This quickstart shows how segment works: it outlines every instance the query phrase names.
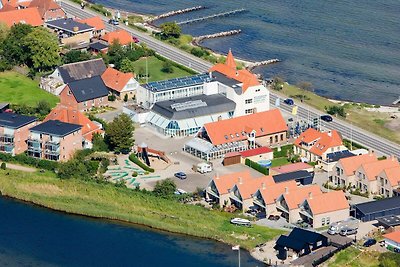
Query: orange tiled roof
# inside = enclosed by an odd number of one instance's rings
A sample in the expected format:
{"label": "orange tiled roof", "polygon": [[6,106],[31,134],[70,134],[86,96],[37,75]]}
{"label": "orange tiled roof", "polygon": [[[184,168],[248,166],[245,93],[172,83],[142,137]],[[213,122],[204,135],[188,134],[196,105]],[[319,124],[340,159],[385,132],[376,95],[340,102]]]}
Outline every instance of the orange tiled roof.
{"label": "orange tiled roof", "polygon": [[274,184],[275,185],[268,186],[264,189],[259,190],[266,205],[275,203],[276,199],[281,195],[285,193],[286,187],[288,191],[289,192],[293,191],[297,189],[297,185],[295,181],[294,180],[290,180],[290,181],[283,182]]}
{"label": "orange tiled roof", "polygon": [[238,70],[237,69],[235,61],[232,53],[230,49],[225,62],[226,63],[219,63],[213,66],[210,70],[210,72],[211,72],[215,71],[225,75],[226,76],[231,79],[233,79],[241,83],[242,83],[242,92],[245,92],[249,87],[254,86],[260,85],[260,84],[256,76],[247,70],[246,69]]}
{"label": "orange tiled roof", "polygon": [[218,145],[238,141],[247,140],[247,136],[241,133],[249,133],[254,129],[256,132],[256,137],[258,137],[276,133],[286,132],[288,128],[279,109],[274,109],[272,110],[266,111],[238,117],[214,122],[204,124],[204,127],[213,145]]}
{"label": "orange tiled roof", "polygon": [[30,7],[37,7],[42,18],[44,18],[44,16],[47,11],[54,10],[61,10],[61,7],[53,0],[32,0],[29,6]]}
{"label": "orange tiled roof", "polygon": [[9,11],[4,12],[0,12],[0,21],[4,22],[5,23],[10,27],[16,24],[20,23],[29,24],[33,26],[39,26],[43,25],[43,21],[41,17],[37,8],[33,8],[20,9]]}
{"label": "orange tiled roof", "polygon": [[386,175],[387,179],[388,179],[390,184],[392,187],[400,185],[400,166],[395,167],[386,169],[383,171]]}
{"label": "orange tiled roof", "polygon": [[15,10],[18,8],[16,7],[11,4],[6,2],[7,3],[3,5],[2,9],[0,9],[0,13],[3,12]]}
{"label": "orange tiled roof", "polygon": [[132,73],[124,73],[110,67],[108,67],[104,73],[101,76],[106,86],[116,91],[121,92],[122,90],[126,85],[134,76]]}
{"label": "orange tiled roof", "polygon": [[390,159],[380,160],[373,162],[362,164],[360,168],[358,169],[362,168],[369,181],[373,181],[376,180],[376,176],[385,169],[396,167],[400,165],[397,159],[393,158],[388,158]]}
{"label": "orange tiled roof", "polygon": [[340,135],[335,129],[330,132],[320,132],[312,128],[309,128],[304,132],[295,140],[294,145],[301,147],[301,143],[310,143],[316,140],[315,144],[308,149],[312,153],[320,156],[324,153],[330,148],[342,145],[342,139]]}
{"label": "orange tiled roof", "polygon": [[313,168],[313,166],[303,162],[296,162],[298,163],[294,163],[276,167],[270,169],[281,174],[286,173],[302,170]]}
{"label": "orange tiled roof", "polygon": [[312,198],[323,193],[318,185],[309,185],[311,186],[307,186],[299,187],[295,190],[290,191],[286,194],[284,194],[284,197],[289,209],[295,209],[299,208],[299,204],[301,204],[305,199],[309,198],[311,192]]}
{"label": "orange tiled roof", "polygon": [[384,238],[389,239],[398,243],[400,243],[400,231],[397,231],[393,232],[383,235]]}
{"label": "orange tiled roof", "polygon": [[313,214],[314,215],[346,209],[349,209],[349,204],[347,200],[343,191],[339,190],[340,191],[332,191],[314,196],[311,197],[313,198],[307,198],[307,201]]}
{"label": "orange tiled roof", "polygon": [[213,179],[215,185],[220,195],[228,194],[229,192],[228,190],[232,189],[235,184],[239,182],[239,178],[241,178],[242,182],[252,179],[251,175],[249,171],[245,171],[241,172],[238,172],[225,175],[221,176],[215,176]]}
{"label": "orange tiled roof", "polygon": [[117,40],[118,40],[121,45],[127,45],[133,42],[133,38],[131,35],[131,34],[124,30],[119,30],[111,32],[110,32],[101,37],[101,39],[111,44]]}
{"label": "orange tiled roof", "polygon": [[273,150],[267,147],[259,147],[257,148],[251,149],[240,152],[240,155],[245,158],[268,153],[272,153],[273,151]]}
{"label": "orange tiled roof", "polygon": [[105,28],[105,26],[103,20],[98,16],[94,16],[96,17],[93,17],[85,19],[76,19],[77,22],[83,23],[95,28],[95,30],[104,30]]}
{"label": "orange tiled roof", "polygon": [[239,190],[241,196],[243,200],[251,198],[253,194],[257,192],[257,190],[261,189],[263,185],[263,183],[266,187],[274,185],[275,183],[272,176],[261,176],[263,177],[254,178],[246,180],[241,183],[237,182],[235,184]]}
{"label": "orange tiled roof", "polygon": [[62,122],[77,124],[82,126],[82,134],[85,139],[91,141],[94,133],[98,133],[100,134],[104,132],[99,127],[99,126],[87,118],[84,114],[77,110],[67,107],[61,106],[63,105],[59,105],[53,109],[50,114],[49,113],[43,121],[54,120],[58,120]]}
{"label": "orange tiled roof", "polygon": [[343,167],[344,173],[347,177],[348,176],[354,175],[355,172],[362,164],[367,163],[378,161],[376,155],[372,153],[368,153],[368,154],[353,156],[354,157],[343,158],[338,161],[341,165]]}

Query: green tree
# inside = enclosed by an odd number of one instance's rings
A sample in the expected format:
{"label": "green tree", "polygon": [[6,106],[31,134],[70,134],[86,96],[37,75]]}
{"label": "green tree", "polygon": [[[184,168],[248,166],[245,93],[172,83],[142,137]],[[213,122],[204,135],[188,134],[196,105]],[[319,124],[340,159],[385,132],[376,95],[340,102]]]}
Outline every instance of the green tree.
{"label": "green tree", "polygon": [[7,25],[8,24],[6,24],[2,22],[0,22],[0,43],[3,43],[7,38],[9,34],[10,30]]}
{"label": "green tree", "polygon": [[41,27],[37,27],[32,30],[24,39],[23,43],[26,47],[28,51],[28,66],[32,68],[36,71],[44,71],[49,70],[56,66],[60,64],[61,60],[59,53],[59,48],[58,41],[55,35],[51,33],[46,29]]}
{"label": "green tree", "polygon": [[85,165],[82,161],[76,159],[72,159],[64,163],[61,163],[59,167],[58,172],[57,174],[59,178],[66,179],[73,178],[71,177],[83,178],[87,178],[89,175],[88,171]]}
{"label": "green tree", "polygon": [[173,73],[174,71],[174,69],[172,64],[169,60],[165,60],[167,61],[163,61],[165,62],[163,63],[161,71],[165,73]]}
{"label": "green tree", "polygon": [[78,50],[70,50],[64,55],[63,59],[63,63],[65,64],[77,62],[83,61],[91,59],[91,55],[87,52],[82,51]]}
{"label": "green tree", "polygon": [[168,197],[173,195],[177,188],[177,187],[174,181],[173,180],[168,178],[168,179],[163,180],[160,182],[161,181],[157,181],[153,191],[157,196],[164,197]]}
{"label": "green tree", "polygon": [[93,150],[96,151],[103,151],[108,152],[109,150],[108,146],[104,139],[104,138],[101,134],[97,133],[94,133],[93,136],[92,140],[93,146]]}
{"label": "green tree", "polygon": [[130,150],[133,145],[134,141],[133,136],[134,127],[132,121],[129,116],[125,114],[122,114],[117,117],[115,117],[113,121],[109,123],[106,129],[106,142],[109,144],[110,148],[116,151],[126,150]]}
{"label": "green tree", "polygon": [[50,113],[51,109],[51,107],[48,101],[44,100],[40,100],[42,101],[39,101],[36,107],[36,112],[40,114],[41,115],[46,115]]}
{"label": "green tree", "polygon": [[127,58],[123,58],[125,59],[122,59],[119,70],[122,72],[127,73],[134,73],[135,69],[134,71],[134,62]]}
{"label": "green tree", "polygon": [[1,43],[2,57],[12,66],[16,65],[20,65],[25,63],[28,57],[27,49],[24,44],[24,39],[28,34],[32,32],[34,28],[31,25],[18,23],[12,26],[8,35],[6,39]]}
{"label": "green tree", "polygon": [[120,44],[118,40],[112,43],[108,50],[108,52],[107,54],[109,59],[109,63],[114,64],[117,69],[120,69],[120,66],[123,58],[124,60],[125,56],[125,50]]}
{"label": "green tree", "polygon": [[181,34],[181,29],[179,25],[174,22],[167,22],[160,25],[162,33],[162,35],[166,37],[167,38],[173,37],[174,38],[179,38]]}
{"label": "green tree", "polygon": [[327,106],[329,107],[325,107],[325,111],[326,110],[328,114],[333,115],[338,115],[344,118],[346,117],[346,112],[344,107],[342,106]]}
{"label": "green tree", "polygon": [[272,86],[273,90],[279,91],[283,89],[284,80],[283,78],[279,76],[275,76],[273,79],[273,81]]}

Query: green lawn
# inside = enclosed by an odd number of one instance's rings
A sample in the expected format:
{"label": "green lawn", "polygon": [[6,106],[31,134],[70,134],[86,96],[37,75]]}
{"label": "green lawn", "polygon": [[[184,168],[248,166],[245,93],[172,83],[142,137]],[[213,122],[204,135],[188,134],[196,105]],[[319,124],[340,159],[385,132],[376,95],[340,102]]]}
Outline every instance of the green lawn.
{"label": "green lawn", "polygon": [[[173,73],[166,73],[161,71],[164,62],[160,60],[153,56],[147,59],[148,63],[149,81],[149,82],[170,79],[180,77],[188,76],[193,75],[185,71],[174,66],[173,67]],[[139,73],[139,69],[146,70],[146,58],[142,58],[134,62],[134,66],[136,74],[137,73]],[[140,80],[141,84],[146,82],[145,78]]]}
{"label": "green lawn", "polygon": [[85,181],[76,179],[62,180],[57,178],[51,173],[27,173],[8,169],[0,171],[0,191],[4,195],[31,202],[57,210],[73,213],[103,218],[116,219],[123,221],[146,225],[154,228],[222,241],[231,244],[240,244],[243,248],[252,249],[258,244],[270,240],[285,231],[263,227],[255,225],[251,227],[238,227],[229,223],[230,219],[235,215],[215,210],[209,210],[199,206],[178,203],[177,201],[160,198],[149,193],[118,187],[110,183],[97,183],[93,181]]}
{"label": "green lawn", "polygon": [[286,157],[282,157],[280,158],[276,158],[272,160],[271,161],[272,163],[271,167],[276,167],[286,165],[290,163],[291,163]]}
{"label": "green lawn", "polygon": [[379,253],[377,252],[362,251],[354,247],[350,247],[341,251],[333,256],[329,261],[327,265],[329,267],[340,267],[344,266],[353,267],[377,267],[379,264],[378,259]]}
{"label": "green lawn", "polygon": [[12,104],[19,104],[17,105],[25,104],[29,106],[35,106],[41,100],[45,100],[49,102],[52,108],[59,102],[59,98],[39,88],[38,83],[35,81],[30,79],[25,76],[18,73],[11,71],[0,73],[0,85],[1,91],[0,98],[0,102],[8,102]]}

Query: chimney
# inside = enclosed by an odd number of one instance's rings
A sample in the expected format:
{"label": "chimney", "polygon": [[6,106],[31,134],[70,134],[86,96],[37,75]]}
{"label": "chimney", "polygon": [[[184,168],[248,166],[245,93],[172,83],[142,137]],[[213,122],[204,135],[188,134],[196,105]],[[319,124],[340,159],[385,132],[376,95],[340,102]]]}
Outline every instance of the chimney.
{"label": "chimney", "polygon": [[332,132],[329,130],[327,133],[329,137],[332,137]]}
{"label": "chimney", "polygon": [[243,180],[242,177],[238,177],[238,180],[239,184],[243,184]]}
{"label": "chimney", "polygon": [[308,193],[309,199],[312,199],[312,192],[310,192]]}
{"label": "chimney", "polygon": [[372,149],[368,149],[368,153],[371,157],[373,155],[374,151]]}
{"label": "chimney", "polygon": [[222,116],[218,116],[218,121],[221,121],[222,120]]}
{"label": "chimney", "polygon": [[219,174],[217,172],[215,179],[218,180],[220,179]]}
{"label": "chimney", "polygon": [[73,29],[74,33],[75,32],[79,31],[79,27],[78,26],[74,26]]}
{"label": "chimney", "polygon": [[397,160],[396,159],[395,155],[391,154],[390,159],[393,161]]}
{"label": "chimney", "polygon": [[285,187],[285,194],[289,194],[289,188],[287,187]]}
{"label": "chimney", "polygon": [[266,185],[265,182],[262,182],[261,186],[262,190],[265,190],[266,189]]}

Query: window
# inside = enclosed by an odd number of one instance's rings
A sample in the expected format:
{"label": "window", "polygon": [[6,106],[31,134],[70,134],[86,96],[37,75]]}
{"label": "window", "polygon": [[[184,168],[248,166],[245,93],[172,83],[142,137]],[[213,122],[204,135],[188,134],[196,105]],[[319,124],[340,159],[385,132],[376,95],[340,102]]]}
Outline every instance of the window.
{"label": "window", "polygon": [[260,92],[260,89],[256,89],[255,92]]}
{"label": "window", "polygon": [[253,113],[253,109],[246,109],[245,112],[245,114],[252,114]]}
{"label": "window", "polygon": [[275,135],[275,142],[278,142],[278,135]]}
{"label": "window", "polygon": [[251,104],[253,101],[253,99],[246,99],[245,102],[245,104]]}
{"label": "window", "polygon": [[270,143],[273,143],[273,139],[274,138],[270,137]]}
{"label": "window", "polygon": [[330,223],[330,217],[327,217],[326,220],[326,224],[329,225]]}
{"label": "window", "polygon": [[280,141],[283,141],[284,137],[284,134],[281,134],[280,137]]}
{"label": "window", "polygon": [[321,221],[322,226],[326,225],[325,224],[325,218],[322,218]]}
{"label": "window", "polygon": [[318,241],[317,243],[317,247],[318,247],[322,245],[322,241]]}

